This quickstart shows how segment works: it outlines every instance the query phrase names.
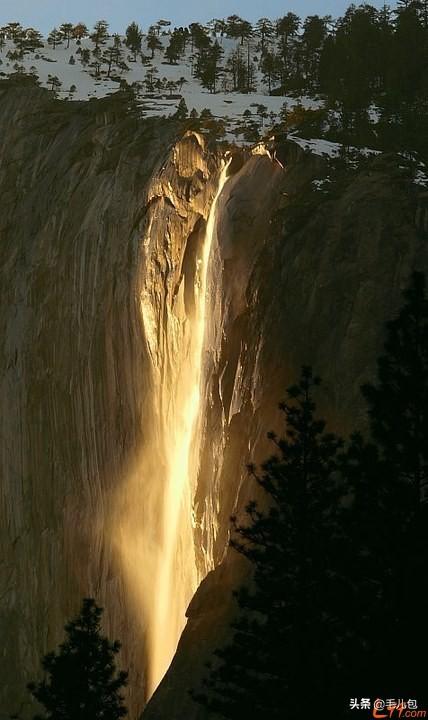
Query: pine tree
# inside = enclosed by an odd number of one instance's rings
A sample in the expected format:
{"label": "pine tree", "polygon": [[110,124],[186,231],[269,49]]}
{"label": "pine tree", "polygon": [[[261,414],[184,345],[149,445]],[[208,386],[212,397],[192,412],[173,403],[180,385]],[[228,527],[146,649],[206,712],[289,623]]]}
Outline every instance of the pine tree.
{"label": "pine tree", "polygon": [[303,67],[305,79],[305,84],[309,89],[314,90],[318,89],[319,79],[319,73],[318,73],[320,54],[327,35],[327,29],[326,20],[316,15],[306,17],[303,26],[303,32],[301,40],[303,55]]}
{"label": "pine tree", "polygon": [[277,21],[276,26],[277,36],[280,38],[285,38],[286,43],[288,43],[289,39],[295,36],[299,30],[300,24],[300,18],[295,14],[291,12],[288,13]]}
{"label": "pine tree", "polygon": [[324,702],[336,692],[341,670],[337,662],[341,639],[345,634],[343,623],[346,584],[343,580],[343,528],[341,500],[345,490],[339,488],[335,475],[342,441],[334,435],[325,433],[325,421],[316,419],[313,392],[320,383],[309,368],[303,368],[299,384],[288,389],[286,401],[280,405],[286,424],[286,435],[282,438],[269,434],[277,452],[262,467],[262,473],[250,466],[250,472],[265,495],[267,510],[262,509],[258,503],[250,502],[246,509],[247,517],[243,524],[233,520],[232,546],[250,562],[254,569],[253,582],[238,592],[239,615],[233,626],[234,634],[231,644],[217,652],[219,664],[212,668],[202,693],[193,696],[211,711],[231,720],[298,717],[303,697],[307,707],[321,695]]}
{"label": "pine tree", "polygon": [[232,15],[227,18],[227,23],[226,27],[228,36],[234,38],[240,38],[241,44],[242,46],[245,40],[251,36],[253,32],[253,28],[251,23],[247,21],[236,15]]}
{"label": "pine tree", "polygon": [[174,117],[178,120],[182,121],[187,119],[188,117],[188,110],[187,105],[183,97],[181,99]]}
{"label": "pine tree", "polygon": [[408,102],[424,92],[425,73],[421,73],[421,68],[426,67],[427,59],[426,53],[427,41],[422,20],[413,2],[405,9],[401,9],[398,13],[395,28],[394,42],[393,46],[395,55],[393,83],[397,98]]}
{"label": "pine tree", "polygon": [[414,273],[410,287],[403,294],[404,304],[397,318],[387,325],[387,337],[385,343],[385,352],[378,361],[378,382],[363,386],[363,393],[368,403],[372,436],[382,450],[384,458],[394,473],[407,488],[413,499],[414,507],[418,508],[427,489],[428,479],[428,305],[425,279],[422,273]]}
{"label": "pine tree", "polygon": [[41,33],[33,28],[27,28],[23,34],[15,39],[15,44],[18,49],[22,52],[33,52],[38,49],[44,47],[43,39]]}
{"label": "pine tree", "polygon": [[274,27],[272,21],[264,17],[259,19],[256,25],[255,29],[257,34],[260,38],[261,48],[262,56],[265,52],[267,43],[271,40],[274,34]]}
{"label": "pine tree", "polygon": [[101,76],[101,72],[102,64],[99,59],[95,59],[91,66],[94,70],[94,77],[98,80]]}
{"label": "pine tree", "polygon": [[47,80],[48,85],[50,85],[51,90],[53,93],[57,91],[62,86],[62,82],[60,80],[57,76],[48,75],[48,82]]}
{"label": "pine tree", "polygon": [[61,34],[55,26],[52,31],[49,33],[47,41],[52,47],[55,50],[58,45],[62,44],[62,36]]}
{"label": "pine tree", "polygon": [[22,36],[24,30],[20,22],[9,22],[4,28],[5,33],[8,38],[14,40],[18,37]]}
{"label": "pine tree", "polygon": [[179,92],[182,92],[183,86],[188,82],[186,78],[182,76],[177,81]]}
{"label": "pine tree", "polygon": [[[354,502],[349,530],[352,541],[349,562],[355,569],[358,580],[358,610],[354,616],[355,632],[363,641],[358,648],[354,646],[351,661],[357,664],[359,675],[368,692],[378,692],[379,683],[385,688],[400,682],[403,692],[424,687],[424,670],[419,663],[419,650],[428,640],[428,625],[425,606],[428,587],[426,572],[426,558],[428,554],[428,510],[424,495],[428,477],[428,301],[424,276],[416,272],[403,295],[404,303],[397,317],[387,324],[384,352],[379,359],[376,381],[363,386],[363,394],[368,403],[371,437],[367,442],[359,435],[354,436],[345,456],[343,471],[353,489]],[[406,638],[406,652],[404,656],[395,653],[397,637]]]}
{"label": "pine tree", "polygon": [[85,48],[81,51],[80,56],[81,65],[86,66],[88,65],[90,61],[91,55],[89,48]]}
{"label": "pine tree", "polygon": [[300,43],[297,38],[298,31],[300,26],[300,19],[293,13],[288,13],[286,16],[278,20],[276,28],[278,39],[277,66],[282,88],[285,92],[286,85],[293,77],[293,75],[298,75],[296,65],[296,61],[300,47]]}
{"label": "pine tree", "polygon": [[267,51],[263,56],[260,65],[263,75],[263,79],[265,83],[268,87],[269,95],[272,89],[272,84],[278,76],[278,70],[277,72],[278,65],[277,60],[274,54]]}
{"label": "pine tree", "polygon": [[241,48],[237,47],[227,59],[225,71],[230,74],[232,81],[232,89],[235,91],[244,91],[247,87],[247,68]]}
{"label": "pine tree", "polygon": [[134,56],[134,62],[137,58],[137,54],[141,51],[142,45],[143,32],[142,31],[136,22],[132,22],[126,29],[125,43],[129,49],[133,52]]}
{"label": "pine tree", "polygon": [[127,673],[116,671],[115,658],[120,648],[119,642],[111,642],[101,634],[100,622],[103,610],[95,604],[94,599],[85,599],[79,615],[65,626],[67,638],[60,646],[58,651],[47,654],[41,662],[46,676],[40,683],[30,683],[28,687],[32,695],[45,709],[44,717],[37,716],[33,720],[117,720],[127,714],[120,691],[126,685]]}
{"label": "pine tree", "polygon": [[210,43],[210,39],[206,28],[202,25],[198,23],[192,23],[189,27],[190,31],[191,45],[191,52],[192,54],[195,48],[200,51],[209,47]]}
{"label": "pine tree", "polygon": [[105,50],[101,57],[102,61],[107,65],[107,77],[110,78],[112,69],[114,66],[119,67],[123,61],[123,55],[121,47],[121,41],[119,36],[115,34],[113,45],[105,49]]}
{"label": "pine tree", "polygon": [[210,92],[215,93],[217,88],[217,82],[222,72],[222,68],[220,64],[224,52],[219,43],[216,41],[207,48],[202,48],[199,52],[197,58],[195,70],[195,76],[199,78],[203,87],[207,88]]}
{"label": "pine tree", "polygon": [[146,72],[145,80],[144,81],[147,91],[151,93],[152,92],[154,91],[156,75],[158,74],[158,70],[157,68],[153,66],[149,66]]}
{"label": "pine tree", "polygon": [[228,37],[235,38],[235,39],[239,38],[240,26],[243,21],[241,17],[235,14],[233,14],[227,18],[226,23],[226,30]]}
{"label": "pine tree", "polygon": [[170,42],[165,51],[165,57],[169,64],[177,64],[181,54],[181,40],[173,33],[170,38]]}
{"label": "pine tree", "polygon": [[156,50],[162,50],[163,46],[162,43],[152,29],[147,35],[147,46],[151,51],[151,57],[153,60]]}
{"label": "pine tree", "polygon": [[62,37],[67,41],[67,49],[68,49],[70,45],[70,41],[73,36],[73,34],[74,28],[72,23],[63,23],[59,28],[59,32],[60,32]]}
{"label": "pine tree", "polygon": [[95,23],[93,32],[90,36],[95,45],[95,51],[99,50],[100,46],[105,45],[108,35],[108,30],[109,26],[107,21],[103,20],[100,20]]}

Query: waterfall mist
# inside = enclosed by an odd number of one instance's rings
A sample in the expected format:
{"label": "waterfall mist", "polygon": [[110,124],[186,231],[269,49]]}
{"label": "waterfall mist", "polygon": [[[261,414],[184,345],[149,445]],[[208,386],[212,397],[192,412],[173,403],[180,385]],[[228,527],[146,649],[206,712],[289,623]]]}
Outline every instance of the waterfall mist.
{"label": "waterfall mist", "polygon": [[[159,313],[159,296],[150,282],[142,288],[140,300],[142,326],[151,361],[150,400],[152,421],[149,427],[144,427],[146,439],[138,462],[131,472],[117,505],[120,509],[113,531],[136,615],[140,622],[146,650],[146,699],[150,698],[169,667],[186,621],[185,611],[198,585],[203,578],[195,547],[193,502],[198,474],[202,424],[200,420],[203,403],[204,340],[209,304],[207,277],[212,244],[215,237],[218,201],[227,179],[228,163],[224,161],[204,232],[195,235],[193,248],[186,259],[188,247],[184,248],[179,275],[168,302]],[[156,231],[151,221],[146,235]]]}

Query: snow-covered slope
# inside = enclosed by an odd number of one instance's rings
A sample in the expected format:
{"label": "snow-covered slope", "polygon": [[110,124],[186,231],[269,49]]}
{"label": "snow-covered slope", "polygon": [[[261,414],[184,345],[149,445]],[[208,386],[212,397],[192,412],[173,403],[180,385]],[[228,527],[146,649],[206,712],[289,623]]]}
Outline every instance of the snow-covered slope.
{"label": "snow-covered slope", "polygon": [[[247,109],[264,130],[270,127],[278,120],[280,111],[285,101],[289,108],[300,103],[306,108],[318,108],[321,104],[321,100],[304,97],[270,96],[259,71],[255,70],[255,92],[245,93],[226,91],[220,82],[220,91],[214,94],[203,88],[199,81],[193,77],[190,47],[176,66],[165,62],[163,50],[158,50],[149,64],[144,64],[139,55],[135,62],[121,37],[123,52],[127,70],[112,69],[112,78],[107,78],[107,65],[101,65],[100,77],[96,78],[94,68],[90,65],[84,66],[81,61],[81,50],[90,50],[92,63],[94,44],[90,39],[83,39],[79,45],[76,40],[71,40],[68,49],[66,41],[54,49],[44,40],[44,47],[34,52],[27,52],[21,60],[9,59],[7,54],[16,50],[14,43],[9,39],[0,53],[0,77],[4,77],[22,69],[37,75],[42,85],[48,87],[50,77],[56,76],[61,83],[57,90],[57,96],[64,99],[83,100],[102,97],[119,89],[121,78],[131,85],[135,84],[143,113],[148,116],[167,116],[176,112],[180,99],[184,98],[189,111],[194,108],[199,114],[204,109],[210,110],[214,117],[225,120],[227,136],[236,139],[237,128],[243,124],[243,114]],[[144,84],[150,66],[154,68],[154,76],[163,82],[164,89],[149,94]],[[218,37],[224,52],[223,65],[240,43],[236,40]],[[144,36],[142,51],[143,55],[150,57],[152,52],[147,48],[147,36]],[[169,43],[169,34],[160,37],[164,50]],[[183,83],[175,88],[166,86],[171,81],[177,83],[181,78]],[[263,120],[257,105],[266,107]],[[110,37],[103,51],[114,44]],[[70,65],[70,58],[76,61]],[[257,53],[255,45],[252,53]]]}

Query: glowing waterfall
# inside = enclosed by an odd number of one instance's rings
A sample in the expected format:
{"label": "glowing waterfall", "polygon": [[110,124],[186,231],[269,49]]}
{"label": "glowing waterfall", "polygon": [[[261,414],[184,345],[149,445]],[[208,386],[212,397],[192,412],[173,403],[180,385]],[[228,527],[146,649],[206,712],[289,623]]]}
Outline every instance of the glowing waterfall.
{"label": "glowing waterfall", "polygon": [[197,260],[194,291],[194,316],[183,318],[183,279],[168,320],[168,325],[174,335],[169,350],[171,371],[168,379],[160,389],[159,406],[164,454],[163,477],[155,477],[152,481],[162,483],[163,495],[161,499],[159,540],[150,591],[153,595],[147,631],[148,637],[148,698],[153,693],[169,666],[185,623],[186,608],[200,581],[196,567],[192,517],[194,493],[199,461],[200,440],[198,428],[198,419],[201,408],[201,390],[205,325],[207,310],[207,277],[210,253],[216,226],[216,212],[219,198],[227,178],[228,163],[222,169],[216,194],[213,200],[207,223],[205,235]]}

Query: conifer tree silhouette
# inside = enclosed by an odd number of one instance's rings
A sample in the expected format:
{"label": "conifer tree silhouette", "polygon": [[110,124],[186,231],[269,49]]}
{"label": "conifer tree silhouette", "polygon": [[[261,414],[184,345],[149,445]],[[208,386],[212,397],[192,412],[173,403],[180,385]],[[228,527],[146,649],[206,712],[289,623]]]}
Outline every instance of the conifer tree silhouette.
{"label": "conifer tree silhouette", "polygon": [[325,421],[315,418],[314,390],[320,382],[309,367],[304,367],[298,384],[288,389],[287,400],[280,405],[286,424],[285,436],[281,438],[270,432],[276,452],[259,470],[250,465],[251,473],[266,496],[268,509],[264,510],[254,501],[246,507],[247,522],[240,525],[234,517],[232,546],[249,560],[254,569],[253,582],[237,594],[240,612],[233,626],[234,636],[230,645],[215,652],[220,662],[212,668],[201,692],[194,693],[193,697],[214,712],[231,719],[282,718],[302,710],[302,703],[321,694],[326,697],[325,678],[338,675],[336,645],[342,635],[342,600],[345,590],[344,579],[341,575],[342,527],[340,499],[344,492],[334,478],[342,439],[325,432]]}
{"label": "conifer tree silhouette", "polygon": [[[420,693],[425,690],[424,668],[419,659],[420,648],[428,643],[428,624],[426,615],[428,538],[428,510],[426,499],[428,472],[428,302],[424,275],[418,272],[412,275],[410,284],[403,294],[403,305],[396,318],[387,324],[384,351],[378,361],[376,380],[363,386],[362,391],[368,405],[371,438],[367,443],[359,436],[354,436],[347,454],[347,474],[354,491],[353,523],[354,549],[352,563],[358,573],[360,613],[357,617],[362,626],[361,635],[365,640],[365,653],[360,658],[360,677],[366,676],[365,688],[370,692],[370,678],[376,678],[378,693],[380,685],[389,690],[400,685],[403,692]],[[397,637],[401,638],[400,643],[406,652],[397,652]]]}
{"label": "conifer tree silhouette", "polygon": [[428,302],[426,295],[426,282],[423,273],[414,273],[409,287],[403,293],[404,304],[397,318],[388,323],[384,352],[378,361],[378,382],[364,385],[362,391],[368,403],[372,437],[380,448],[383,457],[389,468],[390,475],[403,484],[403,500],[417,511],[423,497],[428,478]]}
{"label": "conifer tree silhouette", "polygon": [[50,652],[41,660],[46,676],[40,683],[29,683],[28,688],[33,696],[45,709],[45,716],[36,716],[33,720],[117,720],[127,714],[120,691],[127,683],[127,672],[116,672],[115,657],[121,647],[117,641],[111,642],[101,634],[100,622],[103,610],[90,597],[83,600],[80,614],[65,626],[67,637],[56,652]]}
{"label": "conifer tree silhouette", "polygon": [[428,304],[425,277],[414,272],[397,317],[387,324],[384,351],[378,361],[376,379],[361,388],[368,405],[369,437],[354,433],[344,450],[340,438],[324,433],[325,422],[316,419],[313,392],[319,382],[308,367],[303,369],[299,384],[289,389],[281,407],[287,425],[284,439],[270,434],[277,453],[262,465],[261,472],[251,465],[250,470],[267,499],[267,512],[255,502],[248,503],[246,523],[233,522],[232,546],[249,560],[253,568],[252,581],[237,592],[239,609],[230,644],[218,650],[201,690],[191,695],[218,716],[234,720],[293,717],[314,706],[318,697],[338,717],[353,716],[348,707],[350,697],[393,697],[400,693],[426,702],[426,670],[419,654],[428,642],[427,594],[428,514],[426,495],[428,468]]}

